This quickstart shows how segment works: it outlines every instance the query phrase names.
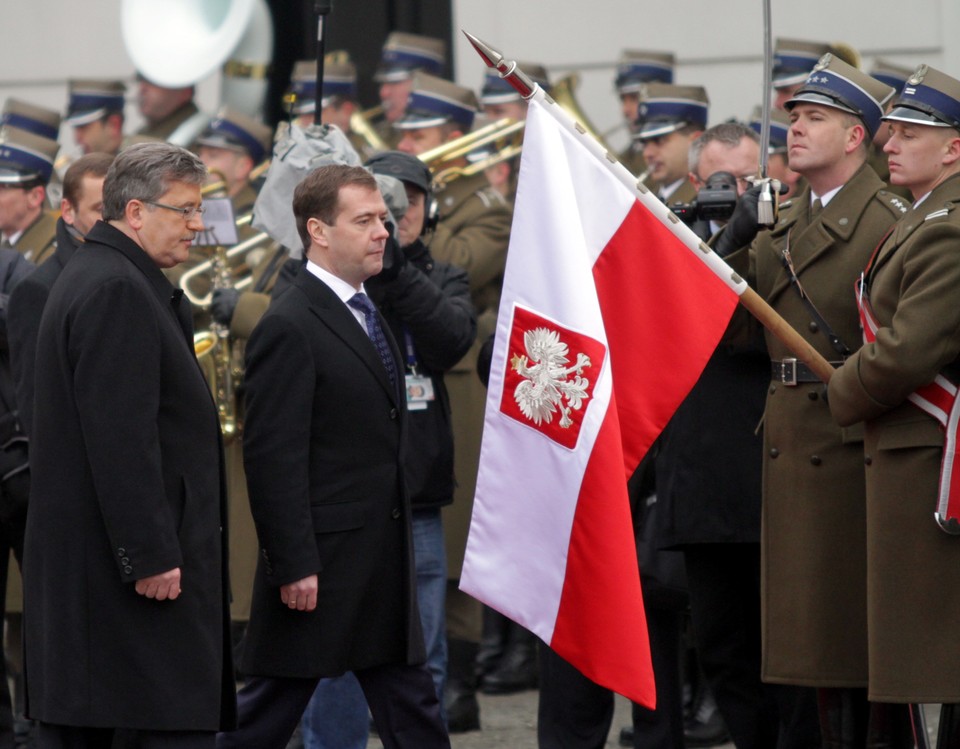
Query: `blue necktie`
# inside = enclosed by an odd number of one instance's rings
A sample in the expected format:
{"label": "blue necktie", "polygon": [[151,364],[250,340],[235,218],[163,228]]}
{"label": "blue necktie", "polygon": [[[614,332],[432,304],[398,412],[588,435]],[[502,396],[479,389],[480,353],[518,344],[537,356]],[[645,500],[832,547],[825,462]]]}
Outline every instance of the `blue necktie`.
{"label": "blue necktie", "polygon": [[348,305],[363,313],[367,334],[377,351],[386,370],[392,384],[396,389],[397,379],[394,360],[377,315],[375,307],[369,297],[360,291],[348,300]]}

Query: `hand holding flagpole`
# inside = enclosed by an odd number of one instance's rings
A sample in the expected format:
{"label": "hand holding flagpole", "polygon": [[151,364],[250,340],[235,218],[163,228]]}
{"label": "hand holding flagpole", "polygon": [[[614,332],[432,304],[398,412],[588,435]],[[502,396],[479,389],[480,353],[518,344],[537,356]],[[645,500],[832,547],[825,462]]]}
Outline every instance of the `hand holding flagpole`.
{"label": "hand holding flagpole", "polygon": [[576,132],[592,153],[622,182],[635,192],[637,199],[641,202],[718,276],[737,293],[741,304],[824,382],[828,382],[834,370],[831,364],[781,316],[754,291],[748,287],[743,279],[706,245],[685,225],[623,167],[613,155],[587,134],[586,128],[576,122],[543,92],[541,88],[520,70],[516,62],[506,60],[502,54],[465,30],[464,34],[487,65],[499,71],[501,77],[506,80],[527,100],[537,99],[549,105],[545,109],[567,129]]}

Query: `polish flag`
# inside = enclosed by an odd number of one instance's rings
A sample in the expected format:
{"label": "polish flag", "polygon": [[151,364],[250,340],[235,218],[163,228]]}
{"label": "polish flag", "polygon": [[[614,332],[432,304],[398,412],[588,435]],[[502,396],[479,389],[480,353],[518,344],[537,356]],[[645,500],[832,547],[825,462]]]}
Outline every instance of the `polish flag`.
{"label": "polish flag", "polygon": [[474,508],[460,588],[531,630],[590,679],[648,707],[655,707],[655,691],[626,482],[682,400],[693,387],[724,331],[745,284],[621,166],[540,91],[530,100],[515,210],[493,356]]}

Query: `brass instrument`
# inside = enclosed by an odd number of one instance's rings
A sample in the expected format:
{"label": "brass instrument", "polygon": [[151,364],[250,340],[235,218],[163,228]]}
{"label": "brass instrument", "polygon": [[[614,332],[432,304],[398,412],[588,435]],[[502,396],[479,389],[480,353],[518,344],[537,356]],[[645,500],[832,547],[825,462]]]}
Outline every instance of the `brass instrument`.
{"label": "brass instrument", "polygon": [[362,111],[354,111],[350,118],[350,126],[351,130],[361,136],[373,151],[382,151],[389,150],[389,146],[381,137],[373,126],[373,122],[383,116],[382,104]]}
{"label": "brass instrument", "polygon": [[[191,285],[198,277],[205,276],[211,272],[217,273],[218,269],[219,255],[222,254],[222,262],[229,268],[227,262],[241,256],[245,258],[249,253],[266,245],[273,241],[269,235],[264,232],[260,232],[228,249],[218,247],[214,255],[210,258],[201,262],[184,272],[179,281],[185,296],[195,308],[208,309],[212,301],[212,290],[202,295],[198,292],[191,289]],[[252,275],[248,273],[244,278],[230,284],[232,288],[242,291],[248,288],[252,283]],[[251,224],[252,219],[252,212],[238,218],[236,222],[238,228]],[[213,281],[216,289],[216,274]]]}
{"label": "brass instrument", "polygon": [[[524,122],[503,118],[420,154],[419,158],[429,166],[434,176],[434,186],[438,189],[460,177],[471,176],[503,161],[513,158],[521,153]],[[579,74],[571,73],[552,85],[550,95],[555,102],[576,120],[585,131],[599,142],[605,149],[610,150],[602,137],[583,112],[576,99],[574,92],[579,83]],[[464,166],[458,162],[472,151],[491,144],[496,144],[496,152],[487,157]]]}
{"label": "brass instrument", "polygon": [[[239,364],[238,355],[242,355],[238,347],[231,345],[229,327],[213,321],[209,330],[197,333],[194,337],[195,353],[210,387],[217,409],[224,442],[229,445],[239,434],[240,426],[237,416],[236,397],[236,383],[242,375],[242,368]],[[226,250],[222,246],[217,248],[210,262],[214,270],[214,288],[229,288],[231,284],[230,271],[227,263]]]}

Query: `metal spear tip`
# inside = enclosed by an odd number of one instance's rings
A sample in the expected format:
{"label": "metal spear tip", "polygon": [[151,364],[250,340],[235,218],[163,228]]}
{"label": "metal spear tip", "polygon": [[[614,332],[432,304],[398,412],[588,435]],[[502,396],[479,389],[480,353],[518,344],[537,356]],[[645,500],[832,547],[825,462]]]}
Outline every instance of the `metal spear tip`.
{"label": "metal spear tip", "polygon": [[499,68],[504,59],[502,54],[478,38],[462,29],[462,32],[467,38],[488,67],[495,68]]}

